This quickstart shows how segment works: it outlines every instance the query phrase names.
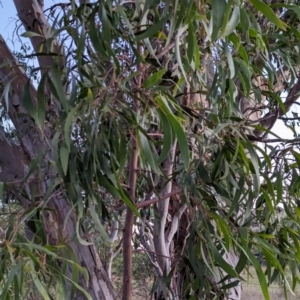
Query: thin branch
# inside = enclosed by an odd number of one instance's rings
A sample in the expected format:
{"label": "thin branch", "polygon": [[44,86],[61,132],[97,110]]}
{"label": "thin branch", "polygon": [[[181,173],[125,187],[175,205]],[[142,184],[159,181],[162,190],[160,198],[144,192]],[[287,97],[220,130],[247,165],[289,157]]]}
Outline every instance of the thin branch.
{"label": "thin branch", "polygon": [[[172,261],[179,260],[170,256],[167,256],[163,255],[153,252],[155,255],[166,258],[170,260],[174,260]],[[143,249],[137,249],[133,251],[136,252],[140,252],[145,251],[143,252],[148,252],[147,250]],[[150,252],[152,252],[151,250]]]}
{"label": "thin branch", "polygon": [[[154,221],[154,229],[155,235],[154,233],[153,239],[155,251],[163,256],[158,256],[157,260],[160,267],[167,275],[171,270],[171,265],[169,260],[163,257],[164,256],[169,256],[169,252],[166,246],[165,228],[167,220],[170,196],[163,201],[158,201],[157,206],[157,215]],[[173,187],[173,183],[171,179],[172,177],[175,155],[176,148],[177,144],[177,139],[170,150],[170,153],[167,159],[164,161],[163,166],[165,174],[168,179],[161,192],[160,191],[160,196],[171,193]],[[172,293],[172,287],[168,290]]]}
{"label": "thin branch", "polygon": [[[156,58],[157,60],[161,58],[165,55],[172,49],[174,48],[176,42],[175,38],[169,45],[158,54],[157,53]],[[143,73],[152,66],[150,65],[152,64],[146,64],[141,67],[141,73]],[[186,32],[179,37],[179,40],[180,42],[186,37],[188,33]]]}
{"label": "thin branch", "polygon": [[166,240],[166,246],[169,252],[171,242],[174,236],[178,229],[179,221],[183,213],[187,207],[187,206],[188,205],[184,204],[180,207],[179,207],[174,216],[172,222],[171,227]]}
{"label": "thin branch", "polygon": [[[131,300],[132,296],[132,244],[131,246],[132,241],[134,217],[133,211],[127,206],[124,228],[123,243],[123,273],[122,300]],[[131,199],[135,204],[136,198],[137,171],[138,163],[138,148],[137,140],[133,133],[132,134],[131,143],[132,151],[129,164],[129,194]],[[139,90],[142,84],[142,72],[136,77],[136,84]],[[138,101],[136,100],[133,103],[133,108],[136,113],[138,112]],[[138,71],[142,71],[142,65],[140,62],[138,65]],[[136,99],[140,98],[140,94],[138,91],[136,94]],[[141,53],[143,48],[139,45],[138,51]]]}
{"label": "thin branch", "polygon": [[123,239],[121,238],[118,244],[114,249],[110,248],[110,254],[108,260],[107,258],[108,262],[107,265],[105,267],[107,274],[110,280],[111,280],[112,275],[111,273],[113,261],[116,256],[120,251],[122,248]]}
{"label": "thin branch", "polygon": [[155,268],[158,275],[161,276],[163,275],[163,272],[160,267],[157,261],[155,251],[154,253],[154,249],[151,249],[151,247],[147,242],[145,238],[145,229],[146,217],[144,216],[142,220],[142,224],[140,230],[140,241],[142,245],[145,249],[148,257],[151,263],[154,267]]}
{"label": "thin branch", "polygon": [[118,230],[119,232],[119,222],[118,220],[114,220],[113,226],[111,227],[113,227],[111,231],[111,235],[110,233],[109,237],[112,243],[113,242],[114,242],[117,236]]}
{"label": "thin branch", "polygon": [[[158,60],[159,59],[161,58],[166,54],[173,48],[174,48],[176,42],[175,38],[169,45],[156,56]],[[180,43],[187,35],[188,33],[187,32],[183,33],[179,38]]]}
{"label": "thin branch", "polygon": [[159,197],[144,201],[145,202],[140,202],[136,204],[136,207],[139,209],[150,205],[169,198],[182,192],[182,189],[176,189],[169,193],[162,195]]}
{"label": "thin branch", "polygon": [[164,134],[160,133],[147,133],[147,135],[151,137],[151,136],[158,137],[164,137]]}
{"label": "thin branch", "polygon": [[291,118],[287,117],[280,117],[277,119],[280,119],[284,121],[286,121],[299,120],[300,122],[300,116],[298,117],[289,117]]}
{"label": "thin branch", "polygon": [[254,138],[255,141],[258,141],[262,143],[290,143],[290,144],[294,143],[298,143],[300,142],[300,138],[290,139],[279,139],[281,138],[275,139],[262,139],[258,138],[256,139]]}
{"label": "thin branch", "polygon": [[79,0],[80,5],[86,4],[91,2],[89,1],[91,0]]}
{"label": "thin branch", "polygon": [[289,111],[291,107],[298,99],[300,95],[299,93],[300,91],[300,75],[298,75],[298,79],[296,84],[292,87],[288,95],[284,104],[285,110],[284,110],[280,107],[277,108],[275,113],[273,112],[269,112],[265,117],[269,116],[269,115],[273,114],[272,118],[263,120],[260,124],[264,127],[269,129],[270,130],[275,123],[276,120],[284,115]]}
{"label": "thin branch", "polygon": [[68,6],[71,6],[71,3],[57,3],[51,6],[45,10],[44,9],[44,13],[45,13],[50,10],[51,11],[57,7],[62,7],[60,8],[64,9]]}

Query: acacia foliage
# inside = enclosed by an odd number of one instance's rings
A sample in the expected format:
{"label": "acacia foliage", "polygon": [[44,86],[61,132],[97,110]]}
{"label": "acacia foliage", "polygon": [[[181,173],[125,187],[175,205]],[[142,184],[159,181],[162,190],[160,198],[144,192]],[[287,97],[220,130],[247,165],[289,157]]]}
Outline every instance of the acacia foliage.
{"label": "acacia foliage", "polygon": [[[0,278],[3,299],[8,299],[10,293],[21,296],[24,291],[24,278],[31,273],[33,283],[45,299],[50,299],[52,290],[46,286],[46,277],[55,280],[57,297],[66,297],[68,280],[74,288],[81,288],[77,285],[79,274],[88,275],[64,239],[57,237],[57,243],[49,245],[45,225],[36,215],[48,210],[47,205],[50,198],[58,193],[64,194],[76,213],[78,226],[74,238],[78,243],[87,244],[85,237],[80,234],[79,225],[84,222],[96,230],[99,242],[109,244],[113,219],[123,224],[122,214],[127,215],[123,240],[129,239],[133,220],[138,229],[134,234],[135,241],[148,253],[158,277],[152,291],[185,299],[220,298],[243,280],[241,273],[251,265],[255,267],[264,297],[269,300],[268,285],[279,278],[283,280],[285,291],[295,289],[297,285],[300,248],[298,239],[300,211],[298,205],[300,156],[298,152],[298,140],[289,141],[278,138],[280,146],[272,147],[272,126],[276,120],[286,114],[297,100],[299,91],[299,25],[300,11],[298,1],[223,0],[197,1],[188,0],[152,1],[95,1],[77,7],[75,1],[54,7],[51,33],[44,42],[49,52],[44,54],[42,46],[35,55],[52,55],[54,62],[42,76],[34,100],[28,87],[24,89],[23,105],[47,144],[51,145],[51,157],[44,147],[30,164],[28,173],[19,186],[21,190],[30,175],[38,173],[42,179],[45,161],[56,169],[46,194],[38,196],[38,205],[22,210],[10,221],[11,225],[3,242]],[[18,230],[23,221],[30,218],[35,222],[35,240],[28,241]],[[73,265],[73,279],[67,279],[63,269],[56,264],[66,260]],[[52,42],[58,38],[63,52],[51,53]],[[33,191],[23,191],[22,195],[35,202]],[[5,192],[17,187],[14,182],[5,182]],[[130,265],[123,259],[125,275],[130,277]],[[286,267],[293,276],[291,284],[286,278]],[[24,35],[30,38],[41,34],[29,31]],[[237,263],[230,262],[226,257],[233,253]],[[9,93],[4,93],[5,102],[10,101]],[[265,271],[261,266],[262,260],[266,263]],[[16,132],[20,139],[25,132]],[[130,256],[132,252],[122,248]],[[285,91],[287,98],[280,97]],[[171,259],[163,258],[162,253]]]}

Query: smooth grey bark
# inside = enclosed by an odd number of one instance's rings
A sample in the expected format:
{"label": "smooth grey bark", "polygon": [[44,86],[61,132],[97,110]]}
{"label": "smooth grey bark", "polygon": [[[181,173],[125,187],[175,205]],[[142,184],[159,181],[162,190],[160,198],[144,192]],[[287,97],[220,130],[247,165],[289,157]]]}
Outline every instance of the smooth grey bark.
{"label": "smooth grey bark", "polygon": [[[169,235],[165,233],[166,226],[168,214],[168,209],[170,201],[170,197],[169,197],[157,203],[157,211],[154,220],[153,240],[154,250],[156,257],[157,262],[156,269],[158,269],[160,274],[167,274],[171,271],[170,248],[170,243],[169,238],[171,238],[172,232],[169,237]],[[173,184],[170,179],[172,176],[175,158],[175,154],[177,145],[177,141],[176,140],[170,150],[169,157],[165,161],[163,165],[166,177],[167,182],[164,187],[160,193],[160,196],[164,197],[163,196],[170,193],[173,188]],[[168,290],[169,297],[173,299],[177,299],[174,295],[173,290],[172,283]],[[160,297],[163,291],[159,288],[156,295],[156,299]],[[175,228],[175,233],[178,227],[178,223],[173,223]],[[174,218],[172,222],[177,222]]]}

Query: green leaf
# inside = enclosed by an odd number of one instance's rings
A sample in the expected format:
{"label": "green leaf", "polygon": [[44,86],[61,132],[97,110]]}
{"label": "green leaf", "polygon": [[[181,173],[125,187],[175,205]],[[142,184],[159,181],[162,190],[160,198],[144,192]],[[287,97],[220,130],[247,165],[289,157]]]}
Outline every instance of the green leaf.
{"label": "green leaf", "polygon": [[163,139],[163,143],[162,150],[158,159],[158,164],[161,164],[167,157],[174,141],[174,133],[171,125],[168,119],[164,113],[159,110],[158,111],[160,123],[162,126],[164,136]]}
{"label": "green leaf", "polygon": [[212,11],[211,9],[213,29],[211,37],[211,41],[213,42],[218,38],[219,32],[222,26],[224,18],[226,7],[226,1],[224,0],[212,0],[211,3]]}
{"label": "green leaf", "polygon": [[179,146],[181,151],[181,155],[185,169],[187,170],[189,168],[190,160],[190,155],[188,143],[185,133],[181,125],[176,119],[177,118],[171,117],[171,119],[169,115],[169,120],[172,125],[173,129],[178,141]]}
{"label": "green leaf", "polygon": [[259,0],[249,0],[257,10],[258,10],[275,25],[279,28],[285,31],[288,26],[287,24],[280,20],[269,6],[263,2]]}
{"label": "green leaf", "polygon": [[[72,263],[71,265],[72,273],[72,281],[78,283],[79,277],[79,271],[80,267],[76,263]],[[77,259],[75,254],[72,250],[67,248],[69,250],[68,253],[69,254],[72,261],[73,262],[77,262]],[[71,295],[71,299],[75,299],[74,298],[76,292],[76,289],[74,285],[72,285]]]}
{"label": "green leaf", "polygon": [[210,212],[209,214],[212,218],[216,222],[218,230],[223,234],[226,246],[227,251],[230,251],[230,247],[232,246],[232,238],[231,231],[229,228],[227,223],[226,222],[226,218],[225,220],[221,218],[221,217],[214,213]]}
{"label": "green leaf", "polygon": [[194,56],[195,70],[198,70],[200,65],[200,50],[196,39],[196,35],[193,35],[194,43]]}
{"label": "green leaf", "polygon": [[143,132],[139,130],[138,133],[138,139],[140,154],[143,158],[145,163],[148,164],[149,164],[153,171],[157,173],[158,174],[161,172],[157,163],[157,159],[158,158],[154,157],[154,152],[151,148],[150,144],[147,137],[145,136]]}
{"label": "green leaf", "polygon": [[31,38],[32,37],[39,37],[43,39],[45,38],[44,36],[35,32],[29,31],[27,31],[23,33],[20,35],[23,37]]}
{"label": "green leaf", "polygon": [[81,228],[80,219],[78,219],[76,223],[76,236],[77,238],[79,243],[84,246],[90,246],[92,243],[85,240],[81,238],[80,234],[81,230]]}
{"label": "green leaf", "polygon": [[56,300],[61,300],[66,298],[67,296],[67,292],[66,290],[62,279],[57,278],[56,281],[55,289],[56,295]]}
{"label": "green leaf", "polygon": [[267,284],[265,275],[263,271],[260,263],[248,248],[246,251],[249,258],[251,262],[255,268],[261,289],[263,294],[265,298],[265,300],[270,300],[270,297]]}
{"label": "green leaf", "polygon": [[234,288],[236,286],[240,285],[240,280],[236,280],[234,281],[229,283],[225,285],[220,287],[220,289],[224,289],[228,290]]}
{"label": "green leaf", "polygon": [[135,205],[132,201],[128,193],[120,187],[119,189],[120,191],[121,198],[126,206],[130,208],[135,215],[139,218],[141,217],[140,214]]}
{"label": "green leaf", "polygon": [[12,267],[7,278],[6,279],[4,283],[5,283],[2,289],[1,290],[2,292],[0,296],[1,299],[8,299],[7,296],[8,296],[8,292],[14,278],[18,273],[19,272],[23,272],[22,267],[23,269],[23,263],[21,262],[16,265]]}
{"label": "green leaf", "polygon": [[234,45],[236,50],[239,50],[239,48],[241,45],[241,37],[235,34],[236,33],[231,33],[228,37],[228,38]]}
{"label": "green leaf", "polygon": [[47,98],[44,91],[45,91],[45,87],[47,76],[47,74],[44,74],[39,84],[37,91],[37,113],[38,125],[41,131],[44,129],[45,118],[46,112],[46,106],[47,102],[46,100]]}
{"label": "green leaf", "polygon": [[208,172],[205,166],[201,160],[199,160],[197,168],[197,171],[200,178],[204,183],[208,183],[211,182],[210,174]]}
{"label": "green leaf", "polygon": [[115,70],[116,70],[116,75],[119,75],[120,71],[120,65],[119,61],[116,56],[114,51],[112,50],[110,46],[107,42],[106,40],[104,43],[106,47],[107,51],[108,54],[113,58]]}
{"label": "green leaf", "polygon": [[224,259],[220,254],[215,245],[212,244],[210,245],[212,253],[216,263],[217,263],[219,267],[223,269],[226,273],[234,278],[238,278],[239,276],[236,272],[234,268],[224,260]]}
{"label": "green leaf", "polygon": [[147,88],[151,87],[157,83],[162,77],[165,73],[165,70],[163,69],[160,70],[151,75],[144,83],[144,85],[143,83],[144,88]]}
{"label": "green leaf", "polygon": [[195,46],[194,43],[194,28],[192,23],[190,21],[188,29],[187,44],[187,55],[189,62],[191,62],[193,58]]}
{"label": "green leaf", "polygon": [[283,187],[282,183],[283,181],[282,176],[280,170],[277,174],[276,187],[277,200],[277,204],[281,202],[282,202],[283,192]]}
{"label": "green leaf", "polygon": [[29,262],[29,263],[31,267],[31,271],[30,274],[33,280],[33,282],[35,286],[41,295],[45,300],[51,300],[51,299],[45,288],[42,283],[37,276],[37,272],[36,274],[34,265],[32,261]]}
{"label": "green leaf", "polygon": [[16,245],[21,246],[23,246],[30,249],[32,253],[34,251],[32,250],[37,250],[55,258],[57,258],[57,254],[54,252],[54,248],[52,249],[53,251],[49,250],[49,245],[43,246],[36,244],[32,242],[27,242],[29,243],[16,243]]}
{"label": "green leaf", "polygon": [[244,32],[248,32],[248,30],[250,27],[250,22],[249,17],[245,9],[243,7],[240,9],[241,17],[240,19],[243,31]]}
{"label": "green leaf", "polygon": [[258,194],[260,189],[260,171],[259,173],[260,168],[260,164],[259,159],[252,145],[247,138],[243,143],[247,150],[248,150],[250,157],[250,163],[253,167],[254,171],[253,178],[254,179],[253,183],[255,192]]}
{"label": "green leaf", "polygon": [[78,64],[78,68],[81,68],[82,66],[82,56],[84,52],[85,44],[85,37],[86,35],[85,26],[82,26],[81,31],[77,40],[76,41],[76,47],[77,45],[76,53],[76,57]]}
{"label": "green leaf", "polygon": [[66,145],[70,152],[71,146],[71,134],[72,124],[75,113],[77,109],[77,107],[74,107],[68,114],[64,124],[64,133],[65,141]]}
{"label": "green leaf", "polygon": [[148,38],[152,37],[160,31],[164,24],[168,21],[169,17],[169,15],[167,15],[162,18],[156,23],[149,27],[147,30],[136,33],[135,36],[136,41],[139,41]]}
{"label": "green leaf", "polygon": [[243,86],[245,90],[245,94],[247,97],[250,93],[251,87],[251,75],[249,66],[247,65],[245,61],[239,58],[235,58],[235,60],[240,69],[241,69],[244,80],[244,84]]}
{"label": "green leaf", "polygon": [[26,181],[33,173],[33,172],[37,171],[38,167],[39,169],[39,164],[41,163],[42,157],[42,152],[40,151],[34,159],[30,161],[29,168],[29,169],[26,175],[23,179],[22,182],[26,182]]}
{"label": "green leaf", "polygon": [[[2,93],[2,97],[4,98],[7,112],[9,112],[11,97],[11,89],[13,81],[16,79],[15,77],[13,78],[7,83],[5,85],[4,89]],[[1,67],[4,67],[7,63],[5,64],[1,64],[0,68]]]}
{"label": "green leaf", "polygon": [[103,37],[105,42],[109,45],[111,44],[111,34],[113,31],[113,27],[112,27],[108,17],[107,15],[107,11],[105,10],[105,6],[103,5],[100,6],[101,14],[101,19],[103,31]]}
{"label": "green leaf", "polygon": [[3,197],[4,183],[2,182],[0,182],[0,198],[3,202]]}
{"label": "green leaf", "polygon": [[180,36],[179,32],[178,32],[175,38],[175,54],[177,61],[178,64],[184,78],[187,83],[188,83],[187,77],[186,74],[184,67],[182,63],[180,47]]}
{"label": "green leaf", "polygon": [[94,206],[90,202],[89,206],[89,210],[91,214],[94,225],[97,232],[99,233],[102,240],[102,241],[110,244],[111,242],[109,237],[98,215]]}
{"label": "green leaf", "polygon": [[233,0],[228,0],[226,6],[225,12],[224,14],[224,18],[222,24],[222,28],[221,26],[220,32],[223,33],[228,23],[229,18],[232,11],[233,4]]}
{"label": "green leaf", "polygon": [[236,27],[240,20],[240,8],[237,6],[235,6],[232,13],[231,17],[224,30],[221,34],[221,37],[225,37],[232,33]]}
{"label": "green leaf", "polygon": [[[102,57],[107,57],[107,55],[102,43],[103,39],[103,38],[99,36],[99,30],[98,25],[95,24],[95,13],[92,13],[91,17],[89,19],[90,23],[89,30],[89,35],[92,43],[96,50],[96,54],[97,53],[99,57],[104,58]],[[131,26],[130,27],[131,29]]]}
{"label": "green leaf", "polygon": [[65,142],[61,145],[60,150],[60,160],[62,168],[64,175],[68,174],[67,173],[69,161],[69,157],[70,151],[68,148],[66,143]]}
{"label": "green leaf", "polygon": [[31,96],[31,92],[30,89],[31,85],[30,80],[28,80],[24,88],[23,99],[22,104],[23,102],[24,107],[32,118],[35,120],[36,120],[37,116],[37,111],[34,104]]}
{"label": "green leaf", "polygon": [[234,78],[235,74],[235,69],[232,56],[231,52],[228,46],[225,49],[226,54],[228,62],[230,73],[230,79]]}
{"label": "green leaf", "polygon": [[268,193],[263,190],[262,191],[263,196],[264,194],[264,199],[270,212],[275,213],[275,210],[271,200]]}
{"label": "green leaf", "polygon": [[65,90],[62,83],[61,74],[56,64],[52,64],[51,69],[50,67],[51,76],[51,80],[55,89],[54,93],[55,92],[65,111],[68,112],[68,106],[65,94]]}
{"label": "green leaf", "polygon": [[74,281],[67,277],[63,275],[65,278],[67,280],[74,286],[89,300],[93,300],[89,293],[82,287]]}
{"label": "green leaf", "polygon": [[224,159],[223,162],[222,168],[223,174],[220,178],[220,180],[222,180],[226,179],[229,173],[229,165],[226,159]]}
{"label": "green leaf", "polygon": [[240,202],[244,199],[247,194],[245,195],[244,187],[245,185],[245,178],[242,174],[238,183],[238,187],[235,192],[233,200],[229,210],[227,214],[228,219],[229,218],[234,210],[236,210],[240,207],[238,207],[239,202]]}

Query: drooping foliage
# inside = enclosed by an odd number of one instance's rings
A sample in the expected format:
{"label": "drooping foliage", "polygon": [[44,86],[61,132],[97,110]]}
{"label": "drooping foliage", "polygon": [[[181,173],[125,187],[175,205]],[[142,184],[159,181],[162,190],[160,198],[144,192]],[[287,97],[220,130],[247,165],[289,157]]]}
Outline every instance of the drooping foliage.
{"label": "drooping foliage", "polygon": [[[114,256],[114,239],[123,253],[123,299],[131,299],[131,272],[132,248],[145,252],[145,259],[149,260],[156,275],[152,291],[157,299],[222,299],[230,296],[240,300],[240,284],[245,278],[240,274],[251,266],[255,268],[264,297],[269,300],[268,286],[279,279],[283,281],[285,293],[296,289],[299,278],[300,245],[299,240],[299,169],[300,165],[299,140],[280,139],[272,130],[274,123],[283,117],[289,122],[289,111],[297,101],[300,89],[299,72],[300,10],[298,1],[222,0],[136,1],[92,1],[79,6],[74,1],[52,7],[50,17],[51,30],[46,34],[29,30],[23,35],[32,39],[40,38],[42,44],[32,56],[51,56],[52,65],[42,66],[41,79],[34,93],[29,83],[25,86],[21,105],[25,108],[17,117],[10,115],[19,111],[8,111],[10,101],[14,101],[13,80],[3,92],[3,104],[13,121],[30,116],[31,124],[19,132],[16,124],[16,138],[10,147],[21,147],[30,131],[36,131],[39,140],[35,156],[21,160],[27,167],[23,179],[3,181],[0,187],[8,202],[14,209],[7,222],[9,228],[2,240],[0,272],[1,299],[24,296],[28,279],[45,299],[75,297],[79,291],[92,299],[79,281],[82,276],[88,283],[94,271],[82,264],[70,241],[85,246],[93,242],[99,252],[108,247],[109,254],[102,263],[107,267]],[[64,221],[59,218],[60,212],[48,203],[58,195],[64,197],[70,208]],[[73,236],[66,236],[64,231],[71,216],[77,219]],[[287,281],[287,268],[292,275],[292,282]],[[20,200],[23,208],[16,207],[16,200]],[[24,227],[33,234],[24,236]]]}

